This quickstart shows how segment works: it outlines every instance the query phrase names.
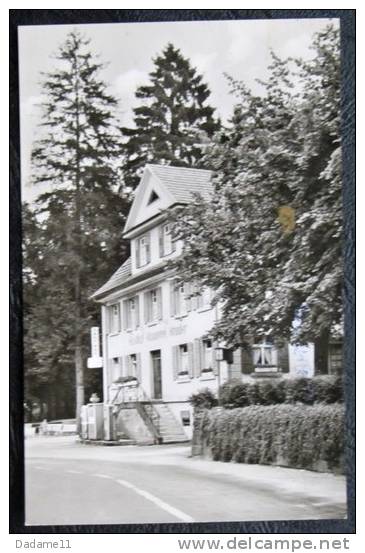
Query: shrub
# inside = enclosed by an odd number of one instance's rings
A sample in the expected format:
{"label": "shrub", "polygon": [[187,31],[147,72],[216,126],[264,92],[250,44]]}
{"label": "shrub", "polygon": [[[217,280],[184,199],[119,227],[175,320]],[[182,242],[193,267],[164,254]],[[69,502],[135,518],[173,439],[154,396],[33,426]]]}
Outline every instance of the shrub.
{"label": "shrub", "polygon": [[282,379],[269,379],[257,380],[253,382],[244,382],[237,380],[231,380],[221,386],[220,391],[220,405],[226,408],[230,408],[245,407],[251,405],[272,405],[285,403],[290,404],[300,403],[310,405],[317,403],[322,403],[329,404],[343,401],[343,393],[342,378],[337,376],[329,375],[310,378],[303,378],[305,377]]}
{"label": "shrub", "polygon": [[192,406],[196,409],[210,409],[218,404],[218,401],[216,397],[210,389],[206,388],[195,393],[190,396],[189,401]]}
{"label": "shrub", "polygon": [[233,379],[223,384],[220,388],[220,404],[227,408],[242,407],[249,405],[250,401],[248,395],[249,383],[234,379]]}
{"label": "shrub", "polygon": [[202,449],[208,450],[214,460],[225,461],[233,461],[241,463],[278,464],[285,466],[318,470],[325,468],[329,470],[343,471],[344,430],[344,406],[339,404],[328,405],[320,404],[310,406],[284,404],[267,406],[251,406],[243,408],[228,409],[217,408],[201,412],[199,417],[194,421],[194,431],[193,440],[194,444],[200,444]]}

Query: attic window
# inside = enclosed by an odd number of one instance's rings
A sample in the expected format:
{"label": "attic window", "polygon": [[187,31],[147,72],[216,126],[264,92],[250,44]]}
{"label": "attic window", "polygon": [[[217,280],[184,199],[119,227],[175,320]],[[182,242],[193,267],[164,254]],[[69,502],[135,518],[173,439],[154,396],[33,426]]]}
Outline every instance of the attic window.
{"label": "attic window", "polygon": [[148,202],[147,206],[148,205],[159,199],[159,197],[157,193],[153,190],[151,193],[150,197],[148,201]]}

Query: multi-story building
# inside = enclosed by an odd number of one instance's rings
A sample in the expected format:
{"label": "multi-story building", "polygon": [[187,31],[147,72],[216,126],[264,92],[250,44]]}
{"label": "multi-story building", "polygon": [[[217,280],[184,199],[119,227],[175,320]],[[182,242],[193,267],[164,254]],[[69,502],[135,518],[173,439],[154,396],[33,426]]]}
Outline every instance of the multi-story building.
{"label": "multi-story building", "polygon": [[211,306],[211,293],[209,289],[195,289],[192,284],[180,284],[168,262],[180,254],[183,246],[180,241],[173,242],[168,214],[172,207],[194,201],[193,192],[199,192],[205,199],[211,194],[210,171],[168,166],[147,165],[138,187],[124,230],[124,237],[130,240],[131,256],[92,297],[102,305],[103,368],[104,403],[107,412],[114,412],[115,431],[145,441],[160,439],[171,442],[191,437],[192,410],[188,400],[192,393],[207,387],[216,392],[220,384],[231,378],[248,378],[272,374],[304,374],[311,377],[314,369],[314,349],[311,345],[297,348],[285,344],[278,350],[268,343],[253,344],[252,354],[237,350],[226,360],[219,360],[221,352],[209,336],[209,332],[220,314],[220,306]]}

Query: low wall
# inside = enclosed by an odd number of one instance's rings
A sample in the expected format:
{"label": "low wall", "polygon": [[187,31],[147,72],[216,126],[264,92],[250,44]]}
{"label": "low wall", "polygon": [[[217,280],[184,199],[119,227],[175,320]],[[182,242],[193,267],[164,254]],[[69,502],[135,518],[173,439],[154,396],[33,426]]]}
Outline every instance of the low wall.
{"label": "low wall", "polygon": [[115,429],[117,434],[117,438],[126,437],[131,439],[140,444],[153,444],[154,440],[153,436],[135,407],[127,407],[120,410],[116,418]]}
{"label": "low wall", "polygon": [[192,446],[192,455],[199,455],[219,461],[257,464],[278,465],[287,467],[307,469],[324,472],[344,473],[344,440],[345,436],[344,413],[344,406],[340,404],[326,405],[320,404],[314,406],[294,405],[253,406],[233,409],[215,408],[195,412]]}

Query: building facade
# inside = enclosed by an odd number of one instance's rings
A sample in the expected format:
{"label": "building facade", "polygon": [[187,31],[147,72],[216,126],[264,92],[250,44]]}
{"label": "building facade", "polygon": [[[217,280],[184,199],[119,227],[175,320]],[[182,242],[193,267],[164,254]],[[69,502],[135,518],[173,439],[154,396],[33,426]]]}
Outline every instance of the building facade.
{"label": "building facade", "polygon": [[106,433],[110,438],[123,435],[144,441],[178,441],[190,438],[192,430],[192,410],[188,400],[192,393],[207,387],[216,392],[220,384],[232,378],[254,378],[272,375],[297,375],[312,376],[314,371],[314,349],[312,345],[295,347],[285,344],[279,349],[267,343],[254,344],[251,353],[236,350],[222,360],[217,346],[209,336],[209,332],[220,315],[220,307],[211,305],[212,294],[209,289],[196,289],[193,284],[181,284],[168,263],[182,252],[182,243],[173,241],[168,216],[170,208],[194,201],[193,193],[198,192],[206,199],[211,194],[210,171],[154,165],[147,165],[138,187],[124,230],[124,237],[130,240],[131,256],[92,297],[102,305],[103,378]]}

